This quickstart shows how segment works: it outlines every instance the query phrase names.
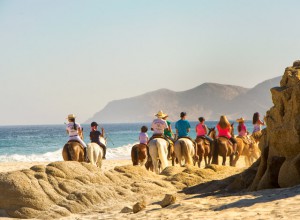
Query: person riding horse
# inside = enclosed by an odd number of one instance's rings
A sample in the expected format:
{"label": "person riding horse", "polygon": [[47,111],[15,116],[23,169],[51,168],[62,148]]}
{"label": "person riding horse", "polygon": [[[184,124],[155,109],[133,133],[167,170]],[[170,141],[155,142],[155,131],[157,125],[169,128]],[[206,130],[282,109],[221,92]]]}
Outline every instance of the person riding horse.
{"label": "person riding horse", "polygon": [[231,135],[232,131],[231,125],[230,123],[225,115],[222,115],[218,124],[217,123],[218,137],[224,137],[230,140],[233,145],[233,153],[234,155],[238,154],[237,149],[237,144],[236,140],[232,134]]}
{"label": "person riding horse", "polygon": [[186,120],[187,114],[186,112],[182,112],[181,111],[180,116],[181,119],[176,122],[175,125],[176,130],[177,140],[181,138],[186,138],[191,140],[194,144],[196,147],[196,144],[194,140],[189,136],[190,128],[191,128],[190,124],[188,120]]}
{"label": "person riding horse", "polygon": [[91,128],[90,137],[91,143],[97,143],[103,150],[103,159],[106,159],[106,145],[101,142],[100,141],[100,137],[103,137],[104,139],[104,128],[101,128],[101,133],[98,129],[97,131],[98,125],[96,122],[92,122],[91,124]]}
{"label": "person riding horse", "polygon": [[204,117],[200,117],[198,118],[199,122],[196,126],[195,129],[197,137],[198,138],[203,138],[209,141],[211,146],[212,146],[213,142],[213,139],[212,138],[208,136],[208,129],[206,125],[205,124],[205,119]]}
{"label": "person riding horse", "polygon": [[76,123],[75,120],[76,116],[73,114],[69,114],[67,118],[65,119],[68,119],[68,123],[66,129],[67,134],[69,135],[69,140],[67,141],[78,141],[85,149],[87,146],[84,141],[79,137],[82,136],[82,129],[79,123]]}
{"label": "person riding horse", "polygon": [[162,112],[164,111],[160,110],[155,116],[158,118],[154,119],[151,125],[151,129],[153,132],[153,133],[152,137],[149,139],[148,144],[152,139],[157,138],[162,138],[166,140],[169,144],[170,146],[171,142],[171,140],[167,138],[164,134],[165,130],[169,130],[168,124],[167,124],[166,120],[162,119],[164,118],[168,115]]}
{"label": "person riding horse", "polygon": [[[75,120],[76,116],[73,114],[69,114],[67,118],[68,119],[68,123],[66,129],[66,131],[69,137],[68,143],[64,145],[63,152],[62,152],[64,160],[66,160],[87,161],[86,154],[87,145],[85,143],[82,139],[83,139],[83,135],[81,125],[75,122]],[[72,152],[74,153],[70,153],[70,149]]]}

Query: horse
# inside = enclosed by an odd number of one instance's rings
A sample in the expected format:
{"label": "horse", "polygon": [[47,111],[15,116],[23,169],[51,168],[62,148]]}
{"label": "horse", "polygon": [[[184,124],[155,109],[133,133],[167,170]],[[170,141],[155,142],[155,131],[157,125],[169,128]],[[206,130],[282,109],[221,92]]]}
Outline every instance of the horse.
{"label": "horse", "polygon": [[[84,162],[85,160],[85,155],[84,148],[79,142],[70,140],[72,141],[68,141],[64,146],[62,152],[62,156],[65,162],[66,161],[73,161]],[[79,133],[80,138],[83,140],[83,134],[82,129]]]}
{"label": "horse", "polygon": [[148,156],[147,155],[147,145],[145,144],[137,144],[133,146],[131,150],[131,157],[133,164],[134,165],[138,165],[140,164],[142,166],[146,164]]}
{"label": "horse", "polygon": [[151,140],[150,140],[148,144],[149,149],[149,153],[152,161],[153,169],[155,173],[159,174],[159,163],[162,170],[166,168],[168,165],[168,146],[169,144],[165,139],[161,138],[155,138]]}
{"label": "horse", "polygon": [[[210,164],[211,159],[212,155],[211,153],[212,151],[212,147],[209,141],[203,137],[198,137],[195,139],[196,145],[197,143],[196,155],[198,156],[198,160],[194,160],[194,166],[198,161],[198,166],[200,169],[200,165],[202,161],[202,158],[204,158],[205,163],[205,167]],[[208,137],[209,135],[212,139],[211,135],[215,128],[208,128],[209,130]]]}
{"label": "horse", "polygon": [[[229,156],[230,160],[230,166],[233,166],[233,161],[234,157],[233,155],[234,151],[233,149],[233,145],[229,140],[228,138],[224,137],[218,137],[215,141],[212,153],[213,157],[212,163],[218,165],[218,156],[220,156],[223,158],[222,165],[224,166],[226,162],[226,157]],[[234,129],[233,127],[234,123],[232,123],[231,126],[231,134],[233,137],[234,133]]]}
{"label": "horse", "polygon": [[194,164],[193,163],[193,158],[195,154],[195,147],[193,141],[188,138],[179,138],[175,143],[174,147],[175,153],[175,155],[180,165],[180,166],[184,166],[183,162],[183,158],[185,160],[185,164],[188,165]]}
{"label": "horse", "polygon": [[[103,153],[103,148],[96,143],[89,143],[87,146],[87,157],[90,163],[101,168],[102,164],[102,160],[104,152]],[[105,138],[100,136],[100,142],[106,146],[106,140]]]}
{"label": "horse", "polygon": [[233,162],[233,166],[235,166],[240,156],[245,156],[245,162],[246,166],[251,166],[254,161],[254,160],[258,159],[258,158],[260,154],[257,142],[256,142],[254,137],[251,135],[250,135],[247,140],[245,137],[236,136],[237,144],[237,149],[238,155],[236,155]]}

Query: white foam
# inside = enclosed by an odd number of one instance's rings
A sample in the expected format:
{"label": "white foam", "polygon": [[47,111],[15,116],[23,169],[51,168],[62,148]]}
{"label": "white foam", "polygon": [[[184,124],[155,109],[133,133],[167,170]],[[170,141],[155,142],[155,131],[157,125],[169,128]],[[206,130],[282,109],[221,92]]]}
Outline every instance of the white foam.
{"label": "white foam", "polygon": [[[4,155],[0,155],[0,162],[46,162],[61,161],[63,160],[62,155],[62,149],[53,152],[49,152],[42,154],[37,154],[25,155],[15,154],[7,155],[9,154]],[[131,149],[133,145],[138,144],[136,143],[132,144],[130,144],[115,148],[109,148],[107,149],[106,158],[109,159],[130,159],[131,157]]]}

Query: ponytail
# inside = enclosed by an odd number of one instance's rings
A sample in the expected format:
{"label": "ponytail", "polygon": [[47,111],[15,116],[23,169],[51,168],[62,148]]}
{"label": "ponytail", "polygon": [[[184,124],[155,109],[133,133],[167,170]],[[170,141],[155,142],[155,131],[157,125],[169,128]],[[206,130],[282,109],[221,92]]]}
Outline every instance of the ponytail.
{"label": "ponytail", "polygon": [[73,123],[74,121],[74,130],[77,130],[77,127],[75,121],[75,117]]}

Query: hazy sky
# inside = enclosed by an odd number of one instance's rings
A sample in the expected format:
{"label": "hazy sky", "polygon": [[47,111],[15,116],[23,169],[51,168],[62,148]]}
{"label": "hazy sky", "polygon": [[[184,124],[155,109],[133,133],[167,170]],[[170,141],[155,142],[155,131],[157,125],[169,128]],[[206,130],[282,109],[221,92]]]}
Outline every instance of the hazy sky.
{"label": "hazy sky", "polygon": [[78,121],[83,122],[100,110],[110,101],[131,97],[162,88],[178,91],[187,90],[206,82],[236,85],[250,88],[263,81],[283,74],[285,67],[292,65],[293,61],[300,58],[300,30],[299,26],[300,16],[300,1],[282,0],[239,0],[179,0],[106,0],[80,0],[0,0],[0,96],[1,104],[0,125],[25,124],[62,124],[69,113],[78,114]]}

